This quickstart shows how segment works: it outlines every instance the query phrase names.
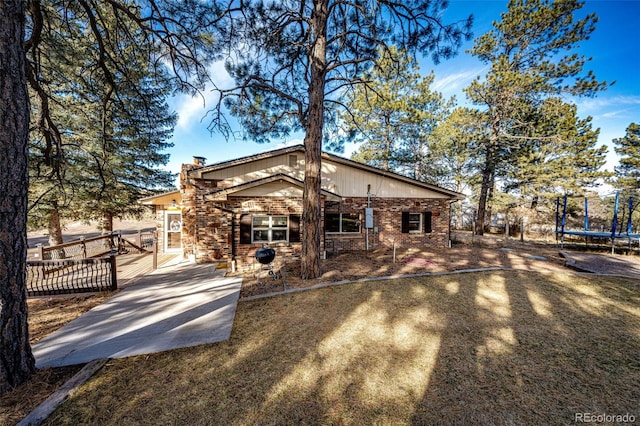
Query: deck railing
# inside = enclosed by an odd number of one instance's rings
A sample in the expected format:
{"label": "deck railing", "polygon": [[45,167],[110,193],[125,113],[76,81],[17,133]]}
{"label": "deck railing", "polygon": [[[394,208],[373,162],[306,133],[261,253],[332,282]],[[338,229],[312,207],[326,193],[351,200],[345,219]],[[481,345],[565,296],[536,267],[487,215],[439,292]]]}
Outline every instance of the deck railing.
{"label": "deck railing", "polygon": [[29,296],[34,296],[77,293],[82,292],[111,291],[117,289],[116,264],[115,255],[129,252],[133,249],[141,253],[153,253],[153,269],[157,269],[157,251],[155,229],[143,229],[134,234],[123,237],[120,232],[113,232],[107,235],[89,238],[54,246],[45,247],[39,246],[35,249],[29,249],[27,264],[27,290]]}
{"label": "deck railing", "polygon": [[112,255],[108,257],[85,259],[32,260],[27,262],[27,292],[29,296],[36,296],[106,291],[117,290],[116,257]]}
{"label": "deck railing", "polygon": [[39,246],[34,250],[30,250],[29,260],[49,260],[72,259],[82,259],[99,257],[112,252],[118,252],[122,243],[120,233],[113,232],[109,234],[90,238],[82,238],[79,240],[58,245],[45,247]]}

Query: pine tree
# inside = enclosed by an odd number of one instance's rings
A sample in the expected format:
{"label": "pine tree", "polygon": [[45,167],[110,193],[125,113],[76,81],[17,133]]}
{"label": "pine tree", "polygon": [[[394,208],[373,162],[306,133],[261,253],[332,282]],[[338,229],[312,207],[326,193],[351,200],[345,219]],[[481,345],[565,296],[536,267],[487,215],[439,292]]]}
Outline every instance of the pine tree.
{"label": "pine tree", "polygon": [[446,2],[442,0],[409,0],[402,3],[383,1],[369,1],[319,0],[264,2],[260,0],[248,0],[237,5],[233,3],[226,16],[227,20],[220,23],[220,31],[227,37],[221,42],[231,50],[226,68],[237,83],[235,87],[219,90],[222,99],[214,113],[213,127],[226,129],[222,107],[226,105],[242,124],[248,136],[260,142],[301,130],[305,131],[305,174],[302,223],[303,231],[301,265],[302,277],[308,279],[320,276],[321,208],[321,151],[327,127],[337,108],[342,107],[341,98],[358,84],[368,84],[361,76],[376,61],[380,47],[395,44],[400,50],[430,52],[437,58],[452,56],[468,31],[471,21],[463,25],[442,25],[440,18]]}
{"label": "pine tree", "polygon": [[392,47],[388,52],[381,52],[381,58],[372,69],[363,76],[370,83],[358,86],[347,95],[346,110],[341,116],[343,125],[341,131],[347,135],[346,140],[360,142],[358,150],[352,155],[353,159],[376,167],[401,173],[416,179],[432,183],[439,183],[442,171],[432,165],[436,163],[430,147],[431,140],[436,124],[443,120],[452,104],[452,101],[446,102],[440,93],[432,91],[430,87],[434,79],[433,73],[423,77],[419,74],[419,67],[415,59]]}
{"label": "pine tree", "polygon": [[[126,26],[119,24],[113,10],[103,6],[95,12],[109,37],[86,34],[81,20],[69,18],[82,14],[81,4],[71,4],[66,15],[57,15],[48,11],[50,25],[42,35],[39,45],[38,61],[46,86],[41,87],[48,104],[49,116],[55,124],[55,155],[46,144],[47,130],[44,126],[34,126],[31,148],[31,224],[48,224],[51,245],[61,243],[60,215],[75,219],[103,219],[103,231],[111,231],[113,217],[140,212],[136,200],[156,188],[166,188],[172,185],[172,174],[156,167],[167,163],[168,155],[162,152],[170,146],[166,141],[170,137],[176,118],[169,112],[165,99],[173,88],[164,65],[151,63],[149,59],[159,54],[157,47],[131,22]],[[38,104],[38,96],[34,95],[34,104]]]}
{"label": "pine tree", "polygon": [[[52,50],[61,52],[90,35],[99,41],[100,49],[83,52],[75,58],[85,54],[106,72],[107,78],[113,77],[113,72],[105,67],[110,53],[104,47],[105,40],[121,44],[130,34],[124,30],[117,39],[110,39],[111,31],[106,29],[99,10],[110,10],[118,26],[139,29],[147,42],[159,48],[148,60],[154,64],[167,63],[171,65],[173,79],[180,90],[197,90],[203,83],[209,60],[215,56],[217,46],[213,42],[209,32],[219,15],[217,5],[193,0],[141,0],[137,2],[110,0],[79,0],[71,2],[7,0],[0,3],[0,73],[3,77],[0,89],[0,394],[28,379],[34,370],[34,362],[29,343],[26,313],[26,226],[28,203],[28,158],[29,130],[37,129],[41,144],[42,164],[51,168],[50,175],[55,178],[63,177],[65,165],[72,160],[64,156],[63,141],[56,115],[52,112],[51,93],[44,77],[52,70],[44,68],[42,59],[53,51],[41,48],[45,40],[57,31],[83,29],[82,38],[59,37],[60,44],[51,43]],[[32,91],[31,109],[34,119],[30,120],[28,84]],[[129,68],[127,63],[120,63],[124,76]],[[82,95],[82,92],[70,92],[68,99]],[[64,22],[65,27],[59,27],[58,22]]]}
{"label": "pine tree", "polygon": [[[576,105],[566,103],[557,98],[549,98],[543,102],[535,117],[530,120],[535,126],[519,150],[518,155],[507,167],[505,191],[518,193],[521,204],[536,205],[541,199],[554,200],[558,194],[581,195],[590,187],[597,185],[598,181],[607,177],[608,173],[601,170],[606,161],[607,146],[597,147],[599,129],[592,130],[591,117],[579,119]],[[550,137],[536,138],[536,135],[554,135]]]}
{"label": "pine tree", "polygon": [[486,204],[497,177],[504,173],[504,167],[521,153],[532,152],[526,145],[531,141],[555,138],[555,134],[532,134],[536,126],[535,117],[539,117],[538,110],[546,99],[566,94],[577,96],[592,96],[606,88],[607,84],[598,82],[591,71],[583,73],[588,59],[581,55],[569,52],[581,41],[587,39],[594,30],[597,18],[593,13],[580,20],[574,20],[574,14],[585,4],[576,0],[555,2],[544,0],[511,0],[506,11],[499,22],[494,22],[494,29],[478,38],[470,52],[491,67],[484,79],[477,78],[465,91],[469,100],[485,110],[491,136],[484,142],[481,172],[482,178],[476,226],[476,233],[483,233],[486,213]]}
{"label": "pine tree", "polygon": [[614,139],[615,151],[620,156],[619,165],[614,168],[617,176],[614,182],[616,187],[622,190],[625,189],[635,193],[640,196],[640,124],[632,123],[627,127],[625,137]]}

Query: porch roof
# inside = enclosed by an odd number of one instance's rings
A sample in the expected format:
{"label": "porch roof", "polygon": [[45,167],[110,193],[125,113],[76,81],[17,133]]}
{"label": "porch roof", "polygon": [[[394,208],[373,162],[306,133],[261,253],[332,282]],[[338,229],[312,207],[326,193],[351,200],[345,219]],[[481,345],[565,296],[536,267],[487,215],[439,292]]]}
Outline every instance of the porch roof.
{"label": "porch roof", "polygon": [[175,203],[176,205],[180,205],[182,198],[181,194],[179,190],[175,190],[173,191],[167,192],[139,199],[138,202],[144,205],[155,205],[170,206]]}

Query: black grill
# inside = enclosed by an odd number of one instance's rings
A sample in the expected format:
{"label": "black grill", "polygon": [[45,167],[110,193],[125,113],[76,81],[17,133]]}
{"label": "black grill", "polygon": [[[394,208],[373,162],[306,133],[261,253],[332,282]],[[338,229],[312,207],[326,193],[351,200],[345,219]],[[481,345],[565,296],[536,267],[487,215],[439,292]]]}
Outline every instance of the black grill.
{"label": "black grill", "polygon": [[268,247],[264,247],[257,250],[256,249],[255,257],[258,262],[264,265],[268,265],[269,264],[274,260],[275,256],[276,253],[274,249]]}

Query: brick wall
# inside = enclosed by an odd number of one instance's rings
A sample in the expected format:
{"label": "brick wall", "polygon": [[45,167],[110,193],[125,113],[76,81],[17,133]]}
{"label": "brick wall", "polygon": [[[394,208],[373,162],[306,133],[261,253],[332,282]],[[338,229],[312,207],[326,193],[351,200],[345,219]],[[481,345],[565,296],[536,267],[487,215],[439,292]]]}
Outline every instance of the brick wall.
{"label": "brick wall", "polygon": [[[443,199],[437,199],[373,198],[370,205],[374,210],[374,228],[369,230],[369,249],[383,247],[408,247],[418,247],[423,246],[444,248],[449,246],[449,200]],[[327,241],[326,248],[328,252],[336,252],[354,250],[364,250],[366,245],[366,230],[364,226],[364,214],[368,199],[364,198],[345,198],[342,203],[326,203],[325,209],[327,213],[358,213],[361,219],[361,232],[357,234],[341,234],[327,233],[325,237]],[[432,216],[432,233],[402,233],[402,212],[420,213],[431,212]]]}
{"label": "brick wall", "polygon": [[[302,215],[302,198],[242,197],[229,196],[227,201],[207,201],[205,196],[221,187],[221,183],[205,180],[181,179],[183,225],[182,242],[185,255],[195,253],[197,262],[226,261],[229,269],[233,259],[239,271],[257,270],[262,267],[254,258],[255,251],[262,247],[262,243],[240,244],[240,220],[243,215]],[[374,210],[374,229],[369,229],[369,248],[391,247],[449,247],[449,199],[409,199],[401,198],[385,199],[373,198],[371,204]],[[364,212],[367,205],[367,197],[357,198],[346,198],[340,202],[324,202],[322,218],[325,210],[329,213],[355,213],[359,215],[362,225],[360,233],[350,234],[325,233],[322,244],[327,253],[365,249],[366,233],[364,226]],[[432,222],[432,233],[402,233],[402,212],[420,213],[431,212]],[[299,257],[301,252],[301,242],[275,242],[269,245],[276,250],[275,267],[285,260]],[[182,174],[184,177],[192,165],[184,165]],[[300,233],[305,232],[301,226]]]}
{"label": "brick wall", "polygon": [[[225,206],[234,211],[234,241],[236,268],[241,271],[256,270],[262,266],[254,259],[255,251],[263,246],[264,243],[240,244],[240,219],[244,214],[257,215],[302,215],[302,198],[246,197],[230,197]],[[274,262],[274,266],[281,264],[285,259],[289,259],[300,256],[301,250],[301,243],[297,242],[293,243],[287,242],[274,242],[269,244],[270,247],[276,250],[276,259]]]}

